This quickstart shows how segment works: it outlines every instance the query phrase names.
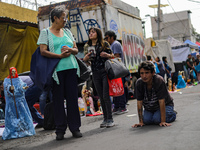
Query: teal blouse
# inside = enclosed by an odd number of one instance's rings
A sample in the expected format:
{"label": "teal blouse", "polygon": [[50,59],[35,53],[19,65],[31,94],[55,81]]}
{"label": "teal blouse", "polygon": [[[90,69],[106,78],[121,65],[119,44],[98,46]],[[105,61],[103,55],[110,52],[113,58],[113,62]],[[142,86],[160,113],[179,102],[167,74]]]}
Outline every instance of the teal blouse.
{"label": "teal blouse", "polygon": [[[48,27],[47,29],[43,29],[41,32],[37,43],[38,45],[43,44],[48,45],[49,47],[50,52],[56,53],[57,54],[61,54],[61,49],[63,45],[66,45],[70,47],[73,47],[73,41],[75,41],[70,30],[66,29],[63,29],[64,33],[63,37],[58,37],[53,34],[49,29]],[[72,53],[69,57],[63,58],[61,59],[56,67],[52,77],[59,85],[59,80],[57,76],[57,72],[70,69],[77,69],[77,75],[80,76],[80,70],[78,64],[74,55]],[[47,35],[47,31],[48,29],[48,33]]]}

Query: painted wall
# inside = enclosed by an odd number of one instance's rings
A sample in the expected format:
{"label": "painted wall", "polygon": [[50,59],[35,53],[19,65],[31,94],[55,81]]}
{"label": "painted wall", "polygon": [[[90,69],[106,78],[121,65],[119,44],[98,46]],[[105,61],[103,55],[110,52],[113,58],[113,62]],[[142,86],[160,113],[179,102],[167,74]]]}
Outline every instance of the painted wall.
{"label": "painted wall", "polygon": [[122,41],[123,51],[123,52],[125,59],[125,64],[129,69],[131,73],[137,72],[138,67],[141,62],[145,60],[144,45],[142,28],[141,19],[140,21],[139,16],[135,16],[138,17],[138,18],[134,18],[134,16],[130,15],[126,15],[120,12],[116,9],[115,8],[108,5],[106,7],[106,16],[107,28],[108,30],[112,30],[116,33],[117,37],[117,41],[118,40]]}
{"label": "painted wall", "polygon": [[[77,43],[85,43],[88,39],[88,31],[90,27],[98,27],[101,29],[103,29],[102,20],[101,9],[97,6],[94,8],[92,8],[88,11],[83,12],[78,8],[77,8],[70,10],[68,16],[67,15],[68,20],[66,24],[66,27],[70,29],[73,34],[75,39]],[[40,19],[39,20],[39,29],[41,30],[50,26],[51,24],[50,18],[47,15],[46,18]]]}
{"label": "painted wall", "polygon": [[69,11],[69,20],[66,25],[71,31],[73,33],[74,37],[75,38],[77,43],[84,43],[88,41],[88,30],[92,27],[97,27],[101,29],[103,29],[102,21],[102,17],[100,8],[98,6],[88,11],[82,12],[81,12],[79,8],[74,9]]}
{"label": "painted wall", "polygon": [[[66,25],[71,31],[72,32],[77,43],[83,43],[87,42],[88,38],[88,31],[90,27],[99,27],[102,31],[103,35],[106,30],[112,30],[116,33],[117,37],[118,38],[116,39],[121,41],[123,46],[123,51],[125,59],[125,64],[129,69],[132,72],[137,72],[138,65],[144,60],[145,60],[144,53],[144,47],[142,27],[141,21],[138,15],[138,11],[135,16],[132,14],[128,15],[121,12],[119,10],[108,4],[106,5],[89,7],[85,8],[76,8],[69,11],[68,17],[68,21]],[[45,18],[47,19],[39,20],[39,24],[40,30],[49,26],[50,26],[50,23],[49,18]]]}

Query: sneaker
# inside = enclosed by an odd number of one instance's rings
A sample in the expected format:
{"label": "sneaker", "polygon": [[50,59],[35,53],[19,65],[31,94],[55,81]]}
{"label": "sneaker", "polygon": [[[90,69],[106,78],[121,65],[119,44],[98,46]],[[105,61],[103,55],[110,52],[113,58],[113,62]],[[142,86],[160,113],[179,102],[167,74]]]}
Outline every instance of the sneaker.
{"label": "sneaker", "polygon": [[118,108],[114,108],[112,112],[112,114],[116,114],[118,112]]}
{"label": "sneaker", "polygon": [[100,125],[100,129],[101,128],[107,127],[107,121],[104,120]]}
{"label": "sneaker", "polygon": [[79,131],[76,131],[72,132],[73,137],[77,138],[81,138],[82,137],[82,133]]}
{"label": "sneaker", "polygon": [[117,113],[115,114],[119,115],[125,113],[129,112],[128,111],[128,109],[126,108],[122,109],[119,109]]}
{"label": "sneaker", "polygon": [[56,140],[63,140],[64,138],[64,134],[62,133],[57,133]]}
{"label": "sneaker", "polygon": [[105,127],[109,128],[115,126],[114,121],[108,121],[107,124],[107,126]]}

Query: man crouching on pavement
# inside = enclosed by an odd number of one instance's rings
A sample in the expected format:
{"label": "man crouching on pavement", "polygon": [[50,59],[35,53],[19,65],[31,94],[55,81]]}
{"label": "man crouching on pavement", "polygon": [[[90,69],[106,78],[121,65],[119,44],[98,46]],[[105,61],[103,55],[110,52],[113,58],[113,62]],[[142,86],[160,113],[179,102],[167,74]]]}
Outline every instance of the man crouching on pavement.
{"label": "man crouching on pavement", "polygon": [[[154,64],[146,61],[147,62],[143,62],[139,65],[138,72],[139,73],[140,73],[141,78],[138,79],[136,83],[136,87],[135,89],[137,101],[137,105],[139,120],[139,124],[136,124],[131,127],[137,127],[146,125],[151,124],[158,124],[161,126],[169,126],[172,124],[168,124],[176,119],[176,114],[174,111],[174,106],[173,99],[170,95],[163,79],[160,75],[155,74]],[[143,109],[143,105],[144,107],[144,112]]]}

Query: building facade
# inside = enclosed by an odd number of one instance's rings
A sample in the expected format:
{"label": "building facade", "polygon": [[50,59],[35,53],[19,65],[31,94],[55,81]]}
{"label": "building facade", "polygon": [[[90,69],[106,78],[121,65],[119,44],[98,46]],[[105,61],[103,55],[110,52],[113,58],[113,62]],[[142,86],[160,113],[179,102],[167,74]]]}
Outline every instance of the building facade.
{"label": "building facade", "polygon": [[[187,11],[175,12],[177,13],[162,14],[162,12],[161,11],[160,24],[160,39],[167,39],[169,35],[173,37],[178,40],[183,42],[188,39],[189,40],[193,42],[197,41],[196,40],[194,35],[193,34],[193,27],[191,23],[191,20],[190,15],[191,11],[189,10],[185,10]],[[151,17],[152,31],[153,37],[156,41],[158,38],[158,20],[156,15],[155,17]]]}

